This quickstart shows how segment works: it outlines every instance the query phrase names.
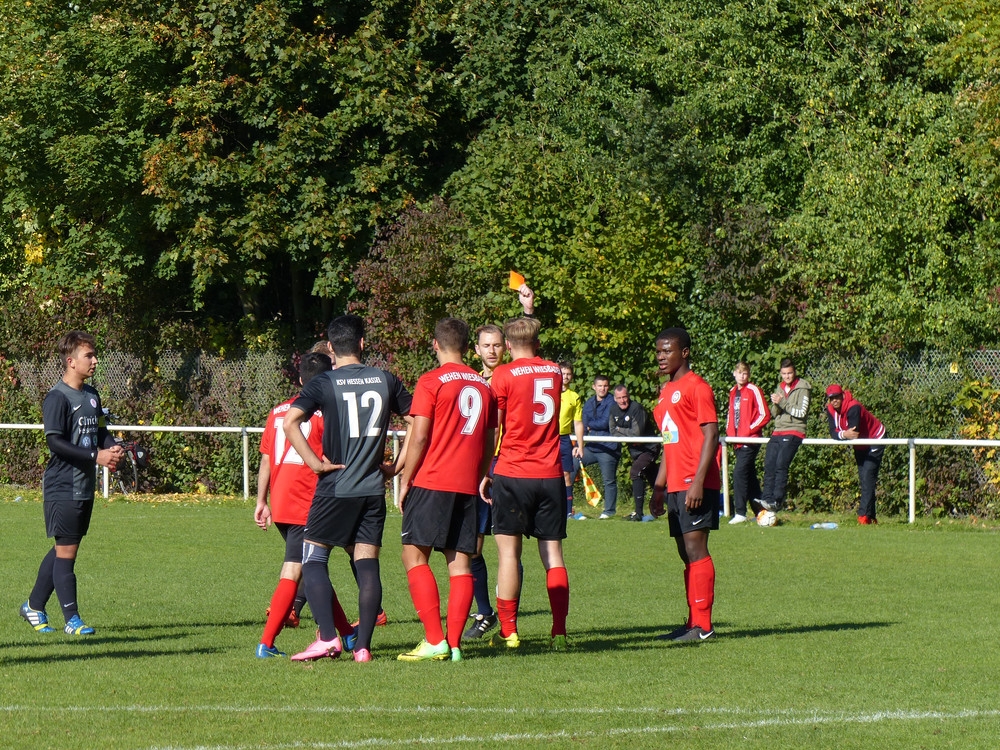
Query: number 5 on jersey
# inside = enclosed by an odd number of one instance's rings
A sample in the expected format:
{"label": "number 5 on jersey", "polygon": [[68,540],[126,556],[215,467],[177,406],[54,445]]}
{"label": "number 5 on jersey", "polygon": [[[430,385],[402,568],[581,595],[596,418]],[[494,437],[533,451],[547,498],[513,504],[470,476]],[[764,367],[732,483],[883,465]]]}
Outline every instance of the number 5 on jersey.
{"label": "number 5 on jersey", "polygon": [[533,403],[542,407],[542,412],[533,411],[533,420],[534,424],[542,425],[549,424],[555,415],[555,402],[553,396],[546,391],[554,391],[554,378],[538,378],[534,380],[534,392]]}

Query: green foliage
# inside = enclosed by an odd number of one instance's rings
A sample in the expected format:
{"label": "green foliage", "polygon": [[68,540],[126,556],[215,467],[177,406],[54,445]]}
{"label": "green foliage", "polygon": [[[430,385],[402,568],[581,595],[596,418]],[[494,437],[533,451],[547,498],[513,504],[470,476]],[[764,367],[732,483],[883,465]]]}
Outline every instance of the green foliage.
{"label": "green foliage", "polygon": [[[0,11],[6,34],[0,48],[0,184],[4,262],[46,288],[86,290],[96,285],[114,294],[139,293],[176,316],[177,299],[230,320],[243,316],[244,335],[252,341],[279,312],[295,323],[294,335],[311,338],[309,293],[343,301],[350,293],[349,267],[369,244],[375,224],[441,183],[459,147],[451,132],[452,87],[445,85],[452,50],[436,5],[389,1],[320,12],[304,3],[175,3],[153,9],[141,1],[77,9],[49,0],[25,4],[5,0]],[[272,294],[267,287],[290,277],[292,290]]]}

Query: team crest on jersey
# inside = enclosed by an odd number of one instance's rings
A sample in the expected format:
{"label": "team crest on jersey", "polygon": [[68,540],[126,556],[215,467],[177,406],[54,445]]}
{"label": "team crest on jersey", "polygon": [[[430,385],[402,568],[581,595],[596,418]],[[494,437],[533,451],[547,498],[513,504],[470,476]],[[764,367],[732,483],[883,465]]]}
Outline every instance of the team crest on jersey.
{"label": "team crest on jersey", "polygon": [[96,408],[97,406],[97,401],[93,398],[90,399],[90,405],[93,407],[91,408]]}
{"label": "team crest on jersey", "polygon": [[680,391],[676,391],[672,394],[671,399],[671,403],[675,403],[674,404],[678,403],[681,399],[681,395]]}
{"label": "team crest on jersey", "polygon": [[676,424],[669,415],[669,412],[665,412],[662,422],[660,426],[662,438],[664,444],[673,444],[679,442],[679,430]]}

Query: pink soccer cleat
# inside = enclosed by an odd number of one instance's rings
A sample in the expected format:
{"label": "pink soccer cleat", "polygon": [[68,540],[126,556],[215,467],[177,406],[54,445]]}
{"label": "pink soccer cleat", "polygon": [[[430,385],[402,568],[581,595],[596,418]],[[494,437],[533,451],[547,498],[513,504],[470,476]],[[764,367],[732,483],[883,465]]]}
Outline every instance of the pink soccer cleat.
{"label": "pink soccer cleat", "polygon": [[292,661],[310,661],[325,658],[338,658],[342,652],[341,642],[339,636],[335,636],[331,641],[324,641],[318,638],[303,651],[290,657]]}

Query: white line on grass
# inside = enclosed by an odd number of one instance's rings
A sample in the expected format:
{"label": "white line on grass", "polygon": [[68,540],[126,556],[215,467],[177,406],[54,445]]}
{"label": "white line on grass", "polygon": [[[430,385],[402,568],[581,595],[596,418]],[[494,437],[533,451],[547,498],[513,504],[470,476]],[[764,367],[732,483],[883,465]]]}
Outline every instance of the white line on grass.
{"label": "white line on grass", "polygon": [[[353,741],[349,740],[333,742],[297,742],[286,744],[192,746],[154,746],[148,750],[246,750],[250,748],[266,748],[270,750],[350,750],[355,748],[392,747],[419,745],[481,744],[489,742],[537,742],[564,739],[613,737],[663,734],[692,730],[693,726],[659,726],[613,729],[598,731],[574,731],[562,730],[544,733],[499,733],[482,736],[461,735],[448,737],[435,737],[421,736],[404,739],[391,739],[375,738]],[[942,712],[890,711],[861,714],[823,714],[817,713],[796,718],[765,718],[749,722],[731,722],[696,726],[700,730],[742,730],[772,726],[796,726],[812,724],[857,723],[873,723],[884,721],[938,720],[979,718],[994,718],[1000,715],[999,710],[981,711],[966,710],[952,713]],[[715,713],[716,709],[709,709],[706,713]],[[689,713],[679,709],[679,713]]]}
{"label": "white line on grass", "polygon": [[[442,707],[391,707],[326,709],[317,707],[311,709],[295,707],[296,711],[351,713],[355,712],[412,713],[430,712],[527,714],[549,715],[570,714],[659,713],[674,716],[688,716],[730,714],[752,714],[758,717],[743,721],[729,721],[716,723],[614,728],[597,731],[592,730],[576,731],[563,730],[539,733],[497,733],[489,735],[420,736],[403,739],[377,738],[328,742],[296,742],[281,744],[259,744],[176,746],[153,746],[148,750],[247,750],[251,748],[266,748],[270,750],[350,750],[354,748],[385,747],[399,747],[413,745],[446,745],[463,743],[478,744],[493,742],[529,741],[536,742],[576,738],[591,738],[662,734],[688,731],[696,727],[700,730],[743,730],[767,727],[790,727],[814,724],[862,724],[897,721],[980,719],[1000,717],[1000,710],[924,711],[908,711],[902,710],[861,713],[780,710],[757,712],[739,709],[713,708],[700,710],[648,708],[576,709],[545,709]],[[2,706],[0,712],[37,711],[91,712],[95,711],[144,712],[241,712],[263,710],[259,708],[227,706],[181,707],[131,706],[89,707],[64,707]]]}

